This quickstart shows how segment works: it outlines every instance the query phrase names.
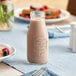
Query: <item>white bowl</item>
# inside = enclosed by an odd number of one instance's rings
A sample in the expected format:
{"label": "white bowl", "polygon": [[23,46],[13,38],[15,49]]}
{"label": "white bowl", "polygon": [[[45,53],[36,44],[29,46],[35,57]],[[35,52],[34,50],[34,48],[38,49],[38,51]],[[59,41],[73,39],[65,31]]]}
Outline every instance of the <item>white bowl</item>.
{"label": "white bowl", "polygon": [[13,47],[9,45],[4,43],[0,43],[0,46],[2,46],[9,49],[10,52],[9,55],[2,57],[0,57],[0,62],[12,56],[16,53],[16,49]]}

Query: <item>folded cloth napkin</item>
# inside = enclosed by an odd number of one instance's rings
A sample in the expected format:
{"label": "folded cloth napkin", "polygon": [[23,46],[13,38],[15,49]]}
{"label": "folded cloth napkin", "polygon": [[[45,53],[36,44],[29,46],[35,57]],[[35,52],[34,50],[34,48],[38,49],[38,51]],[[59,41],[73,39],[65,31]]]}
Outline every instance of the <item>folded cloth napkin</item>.
{"label": "folded cloth napkin", "polygon": [[[54,28],[55,29],[48,29],[48,34],[49,38],[59,38],[70,37],[70,32],[68,33],[63,33]],[[71,29],[68,27],[65,28],[60,28],[64,31],[67,31]]]}
{"label": "folded cloth napkin", "polygon": [[[51,71],[46,68],[46,70],[42,76],[58,76],[58,75]],[[34,73],[36,70],[33,71],[28,73],[27,73],[21,76],[31,76],[33,72]]]}
{"label": "folded cloth napkin", "polygon": [[49,39],[50,38],[60,38],[69,37],[71,35],[67,33],[68,34],[62,33],[56,33],[48,32]]}

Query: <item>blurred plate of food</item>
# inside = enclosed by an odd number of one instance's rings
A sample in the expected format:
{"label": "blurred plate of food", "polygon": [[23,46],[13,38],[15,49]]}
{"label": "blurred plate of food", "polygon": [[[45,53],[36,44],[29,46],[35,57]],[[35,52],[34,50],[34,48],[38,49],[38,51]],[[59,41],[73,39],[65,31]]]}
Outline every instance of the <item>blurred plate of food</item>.
{"label": "blurred plate of food", "polygon": [[70,14],[69,12],[61,9],[57,9],[52,7],[52,8],[45,5],[45,6],[38,7],[34,6],[31,5],[31,6],[23,8],[16,9],[15,12],[15,17],[22,20],[29,21],[30,21],[30,12],[35,11],[43,11],[45,14],[45,19],[46,23],[53,23],[57,22],[62,21],[69,18]]}
{"label": "blurred plate of food", "polygon": [[16,49],[13,47],[9,45],[4,43],[0,43],[0,62],[1,62],[6,59],[11,57],[12,56],[16,53]]}

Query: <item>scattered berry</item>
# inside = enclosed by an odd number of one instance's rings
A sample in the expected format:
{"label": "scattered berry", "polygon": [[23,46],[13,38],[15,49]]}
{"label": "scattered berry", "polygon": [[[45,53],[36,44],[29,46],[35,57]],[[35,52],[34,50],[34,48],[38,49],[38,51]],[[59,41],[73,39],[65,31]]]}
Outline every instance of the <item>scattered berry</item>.
{"label": "scattered berry", "polygon": [[36,7],[35,7],[31,5],[30,8],[31,9],[36,10]]}
{"label": "scattered berry", "polygon": [[61,10],[57,11],[60,13],[58,14],[61,14]]}
{"label": "scattered berry", "polygon": [[30,8],[31,10],[33,6],[31,4]]}
{"label": "scattered berry", "polygon": [[22,16],[22,14],[19,14],[19,16]]}
{"label": "scattered berry", "polygon": [[24,17],[28,19],[31,17],[27,15]]}
{"label": "scattered berry", "polygon": [[8,53],[5,49],[3,52],[3,56],[7,56],[8,54]]}
{"label": "scattered berry", "polygon": [[52,14],[49,12],[46,13],[47,17],[48,16]]}
{"label": "scattered berry", "polygon": [[43,11],[44,11],[44,8],[41,8],[38,10]]}
{"label": "scattered berry", "polygon": [[45,5],[44,7],[43,5],[44,9],[48,9],[48,6]]}
{"label": "scattered berry", "polygon": [[9,56],[9,49],[8,48],[5,48],[1,50],[3,51],[7,51],[7,52]]}
{"label": "scattered berry", "polygon": [[7,1],[5,0],[0,0],[2,2],[3,1]]}
{"label": "scattered berry", "polygon": [[33,10],[36,10],[36,7],[32,7]]}

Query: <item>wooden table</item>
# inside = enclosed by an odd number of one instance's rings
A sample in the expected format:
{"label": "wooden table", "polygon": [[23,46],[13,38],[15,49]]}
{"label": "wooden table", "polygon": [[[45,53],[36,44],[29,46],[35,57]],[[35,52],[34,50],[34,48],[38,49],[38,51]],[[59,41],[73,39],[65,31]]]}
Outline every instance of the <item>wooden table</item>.
{"label": "wooden table", "polygon": [[[0,76],[7,76],[5,75],[10,76],[10,75],[13,76],[18,76],[22,75],[22,73],[15,69],[11,67],[6,64],[2,63],[0,63]],[[70,19],[70,21],[76,21],[76,17],[74,16],[72,16],[68,19]],[[50,27],[49,25],[48,27]]]}
{"label": "wooden table", "polygon": [[9,66],[3,63],[0,63],[0,76],[18,76],[22,75],[22,73],[13,68],[12,68]]}

